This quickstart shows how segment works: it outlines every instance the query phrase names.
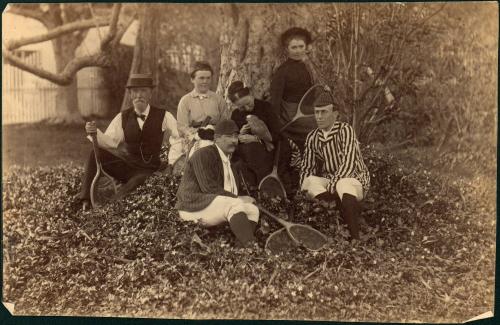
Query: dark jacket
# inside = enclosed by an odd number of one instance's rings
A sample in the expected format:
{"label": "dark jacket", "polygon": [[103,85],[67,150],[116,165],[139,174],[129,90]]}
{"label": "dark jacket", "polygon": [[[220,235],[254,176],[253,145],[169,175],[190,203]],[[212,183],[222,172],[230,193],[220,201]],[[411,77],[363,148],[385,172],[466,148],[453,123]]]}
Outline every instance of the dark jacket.
{"label": "dark jacket", "polygon": [[[197,150],[186,163],[186,167],[177,194],[177,202],[175,208],[182,211],[193,212],[203,210],[219,195],[232,197],[236,198],[237,196],[228,191],[224,190],[224,175],[222,162],[218,150],[214,144]],[[239,177],[237,172],[232,165],[233,173],[238,186]]]}
{"label": "dark jacket", "polygon": [[272,77],[270,88],[271,104],[275,113],[279,116],[281,109],[281,102],[284,101],[292,103],[298,103],[306,92],[313,84],[313,82],[311,74],[305,63],[302,61],[289,58],[276,70]]}

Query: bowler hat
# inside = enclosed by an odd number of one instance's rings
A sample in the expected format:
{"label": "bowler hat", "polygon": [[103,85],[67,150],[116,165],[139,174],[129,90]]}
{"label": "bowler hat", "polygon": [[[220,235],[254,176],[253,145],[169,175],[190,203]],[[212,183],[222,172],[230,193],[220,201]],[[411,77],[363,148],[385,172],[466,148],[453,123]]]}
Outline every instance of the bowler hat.
{"label": "bowler hat", "polygon": [[240,131],[239,130],[236,124],[233,120],[220,120],[215,126],[214,133],[217,135],[231,135],[236,134]]}
{"label": "bowler hat", "polygon": [[135,74],[131,74],[127,83],[126,88],[141,87],[145,87],[154,88],[155,86],[153,79],[151,74],[139,73]]}

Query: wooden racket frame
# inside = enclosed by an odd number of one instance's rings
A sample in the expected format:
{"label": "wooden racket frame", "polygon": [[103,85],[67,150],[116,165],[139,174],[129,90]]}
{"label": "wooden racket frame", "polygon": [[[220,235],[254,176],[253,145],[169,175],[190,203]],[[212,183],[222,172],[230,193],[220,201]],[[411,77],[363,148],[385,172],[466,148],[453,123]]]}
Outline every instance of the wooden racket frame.
{"label": "wooden racket frame", "polygon": [[113,187],[114,193],[116,194],[118,190],[117,184],[115,179],[107,173],[106,173],[102,167],[102,164],[100,159],[100,155],[97,138],[97,133],[90,133],[92,140],[93,148],[96,164],[96,173],[91,184],[90,191],[90,199],[92,207],[94,208],[98,206],[96,195],[97,188],[97,184],[100,178],[103,176],[109,179]]}

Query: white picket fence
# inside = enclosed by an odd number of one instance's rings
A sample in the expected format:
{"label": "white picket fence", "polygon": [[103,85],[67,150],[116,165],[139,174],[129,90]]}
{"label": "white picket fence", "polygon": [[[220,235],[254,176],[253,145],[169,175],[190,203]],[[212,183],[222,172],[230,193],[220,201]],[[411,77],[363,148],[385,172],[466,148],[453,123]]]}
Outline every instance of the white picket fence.
{"label": "white picket fence", "polygon": [[[37,122],[50,118],[56,117],[56,97],[58,86],[46,80],[37,77],[27,72],[23,71],[8,64],[3,64],[2,79],[2,124],[30,123]],[[93,114],[103,116],[109,109],[109,91],[103,84],[99,69],[94,68],[87,68],[79,72],[78,83],[78,92],[79,110],[84,117]]]}

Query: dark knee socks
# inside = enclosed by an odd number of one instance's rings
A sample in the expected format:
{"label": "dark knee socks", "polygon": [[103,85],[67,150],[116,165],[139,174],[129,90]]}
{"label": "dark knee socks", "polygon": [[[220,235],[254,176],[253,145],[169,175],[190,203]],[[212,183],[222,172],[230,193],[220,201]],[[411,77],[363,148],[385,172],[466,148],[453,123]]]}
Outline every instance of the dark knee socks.
{"label": "dark knee socks", "polygon": [[316,199],[321,200],[328,202],[335,202],[338,210],[339,210],[341,219],[347,224],[352,239],[359,239],[359,228],[360,205],[355,196],[348,194],[343,194],[342,200],[337,193],[333,194],[327,191],[314,196]]}
{"label": "dark knee socks", "polygon": [[335,195],[330,193],[331,192],[326,191],[324,192],[319,194],[314,197],[315,198],[322,201],[330,202],[334,201]]}
{"label": "dark knee socks", "polygon": [[239,242],[244,246],[251,242],[255,240],[254,233],[255,228],[257,223],[248,220],[247,216],[244,212],[240,212],[233,215],[229,220],[230,228],[233,233],[236,237]]}
{"label": "dark knee socks", "polygon": [[341,203],[341,212],[344,219],[348,226],[349,231],[352,239],[359,239],[359,225],[360,205],[355,196],[345,193],[342,198]]}

